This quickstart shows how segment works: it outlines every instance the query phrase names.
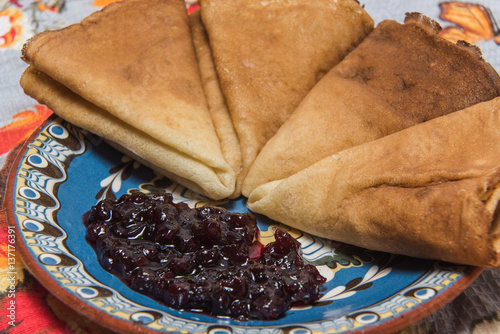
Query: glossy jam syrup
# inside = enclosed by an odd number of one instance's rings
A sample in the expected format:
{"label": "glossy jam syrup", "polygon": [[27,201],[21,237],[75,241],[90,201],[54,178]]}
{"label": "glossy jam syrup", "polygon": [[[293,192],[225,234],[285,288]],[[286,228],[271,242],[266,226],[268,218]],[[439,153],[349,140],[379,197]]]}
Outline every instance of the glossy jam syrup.
{"label": "glossy jam syrup", "polygon": [[280,318],[293,304],[313,304],[319,297],[319,286],[326,281],[313,265],[305,265],[300,253],[300,243],[280,228],[275,231],[275,241],[264,246],[255,239],[258,230],[255,217],[249,213],[230,213],[221,208],[208,206],[191,209],[184,203],[173,203],[171,194],[160,193],[147,196],[141,192],[122,196],[116,201],[108,199],[101,201],[82,217],[86,229],[86,239],[95,251],[101,266],[118,277],[132,289],[158,300],[170,307],[178,309],[199,310],[215,316],[229,316],[239,320]]}

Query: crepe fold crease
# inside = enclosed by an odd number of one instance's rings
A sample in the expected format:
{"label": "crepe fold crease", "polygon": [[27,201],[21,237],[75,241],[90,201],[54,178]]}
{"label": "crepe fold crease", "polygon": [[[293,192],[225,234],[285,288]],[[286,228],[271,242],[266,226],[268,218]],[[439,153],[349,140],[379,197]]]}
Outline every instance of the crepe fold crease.
{"label": "crepe fold crease", "polygon": [[500,222],[499,213],[500,185],[500,98],[496,98],[406,129],[376,140],[359,145],[327,157],[289,177],[261,185],[251,193],[247,204],[250,209],[283,223],[315,235],[374,250],[464,264],[488,267],[500,267]]}
{"label": "crepe fold crease", "polygon": [[34,36],[23,47],[23,59],[30,65],[19,81],[25,92],[50,108],[58,115],[76,125],[102,136],[119,149],[194,191],[214,199],[226,198],[234,193],[236,173],[227,162],[222,152],[221,144],[206,100],[192,37],[190,24],[184,1],[180,0],[127,0],[113,3],[90,15],[78,23],[59,30],[47,31]]}
{"label": "crepe fold crease", "polygon": [[[240,144],[229,110],[221,89],[206,31],[201,20],[201,12],[197,10],[189,16],[194,45],[199,65],[202,82],[209,110],[213,120],[216,132],[220,141],[223,155],[225,159],[234,172],[236,176],[240,175],[242,167],[242,160]],[[229,198],[238,197],[241,193],[241,182],[236,182],[234,192]]]}

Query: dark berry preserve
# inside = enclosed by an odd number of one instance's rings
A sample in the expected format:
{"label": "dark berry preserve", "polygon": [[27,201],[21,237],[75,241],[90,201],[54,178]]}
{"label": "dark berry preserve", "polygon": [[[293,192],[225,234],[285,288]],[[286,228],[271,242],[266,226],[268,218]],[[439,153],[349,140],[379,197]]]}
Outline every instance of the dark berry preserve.
{"label": "dark berry preserve", "polygon": [[305,265],[301,256],[299,242],[282,230],[276,229],[275,240],[263,247],[257,240],[258,230],[255,217],[249,213],[230,213],[219,207],[205,206],[193,209],[184,203],[173,203],[171,194],[161,193],[146,195],[141,192],[121,196],[117,201],[106,199],[93,206],[82,218],[86,228],[86,240],[93,248],[102,267],[118,277],[132,289],[156,299],[173,308],[203,311],[216,316],[229,316],[239,320],[258,319],[277,319],[293,305],[313,304],[319,297],[319,286],[326,281],[313,265]]}

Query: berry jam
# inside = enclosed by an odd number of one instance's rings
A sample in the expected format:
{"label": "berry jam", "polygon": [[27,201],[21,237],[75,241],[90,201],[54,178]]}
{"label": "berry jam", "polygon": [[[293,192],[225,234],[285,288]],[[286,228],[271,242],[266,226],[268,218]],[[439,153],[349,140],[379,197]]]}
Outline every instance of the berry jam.
{"label": "berry jam", "polygon": [[184,203],[173,203],[171,194],[160,193],[147,196],[142,193],[121,196],[117,201],[106,199],[96,204],[83,217],[83,222],[86,227],[86,240],[93,248],[102,267],[119,278],[132,289],[162,302],[171,308],[198,310],[217,316],[229,316],[239,320],[258,319],[275,319],[281,316],[293,305],[313,304],[319,297],[319,286],[326,281],[313,265],[305,265],[301,256],[299,242],[287,233],[277,228],[274,241],[264,246],[255,239],[258,231],[255,217],[249,213],[230,213],[221,208],[207,206],[191,209]]}

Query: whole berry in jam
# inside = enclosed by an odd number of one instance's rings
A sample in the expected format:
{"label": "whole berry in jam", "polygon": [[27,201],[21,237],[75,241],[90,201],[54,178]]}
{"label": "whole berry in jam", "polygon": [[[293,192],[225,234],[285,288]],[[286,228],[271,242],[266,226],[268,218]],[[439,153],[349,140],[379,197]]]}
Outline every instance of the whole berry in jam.
{"label": "whole berry in jam", "polygon": [[96,204],[82,218],[86,231],[86,240],[93,248],[102,267],[118,277],[132,289],[156,299],[173,308],[182,309],[201,310],[215,316],[229,316],[239,320],[257,319],[262,320],[280,318],[292,305],[312,304],[320,298],[319,286],[326,281],[313,265],[305,265],[300,252],[300,244],[289,234],[278,228],[275,233],[275,241],[263,246],[256,240],[257,224],[255,217],[249,213],[230,213],[221,208],[209,206],[190,208],[184,203],[174,203],[172,195],[165,193],[152,194],[132,193],[115,200],[105,199]]}

